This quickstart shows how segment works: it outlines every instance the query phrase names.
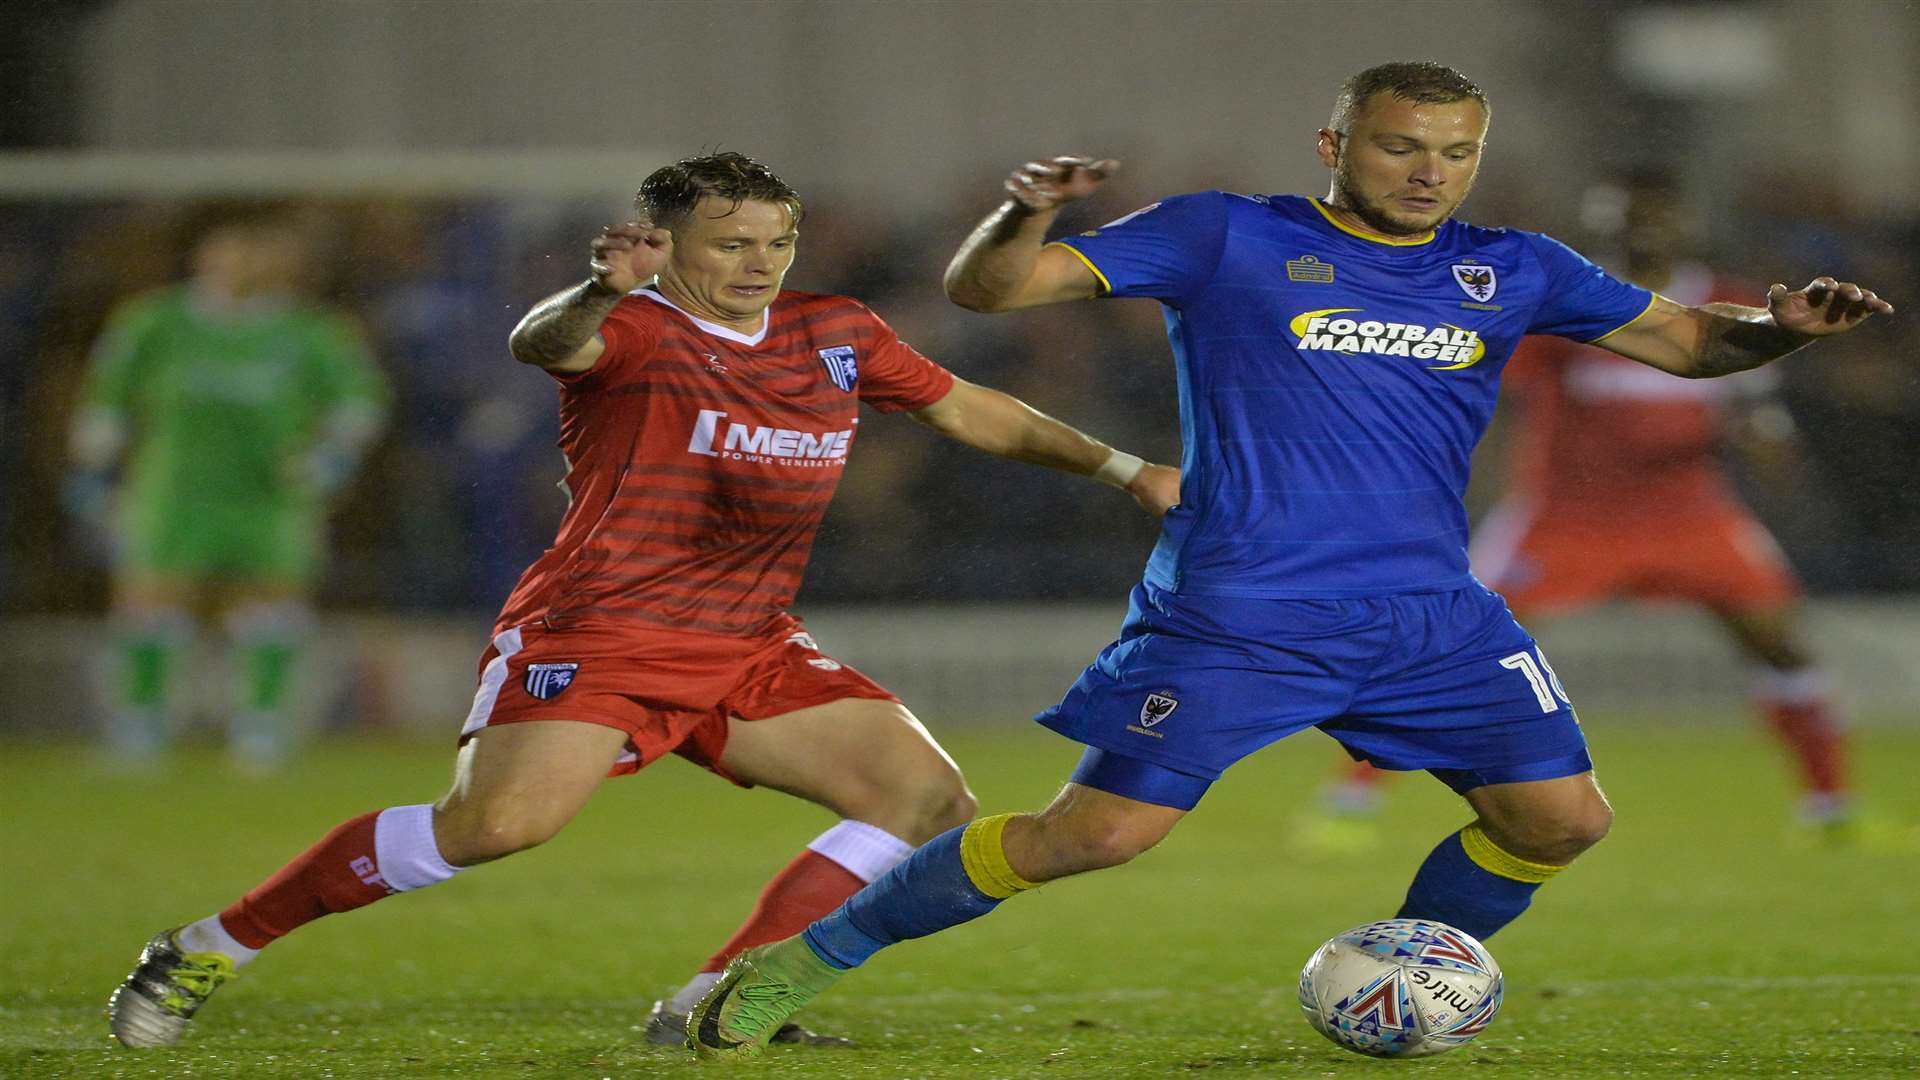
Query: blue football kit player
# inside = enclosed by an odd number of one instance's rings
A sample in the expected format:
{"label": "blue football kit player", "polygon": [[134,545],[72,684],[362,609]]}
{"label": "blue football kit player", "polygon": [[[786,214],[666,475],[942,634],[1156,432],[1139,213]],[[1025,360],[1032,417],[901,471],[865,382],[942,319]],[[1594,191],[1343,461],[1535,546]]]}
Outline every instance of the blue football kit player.
{"label": "blue football kit player", "polygon": [[1040,813],[990,816],[940,836],[801,934],[739,956],[694,1012],[688,1044],[705,1056],[753,1054],[787,1015],[884,946],[966,922],[1046,880],[1123,863],[1159,842],[1233,762],[1301,729],[1316,726],[1382,769],[1425,769],[1463,795],[1475,819],[1441,841],[1417,871],[1398,915],[1450,924],[1484,939],[1522,913],[1539,886],[1603,836],[1612,820],[1570,703],[1536,642],[1467,568],[1465,494],[1471,454],[1493,414],[1501,367],[1525,333],[1554,334],[1597,345],[1681,376],[1706,378],[1756,366],[1892,307],[1861,287],[1821,277],[1799,292],[1773,286],[1766,307],[1685,307],[1612,277],[1550,237],[1450,221],[1474,181],[1489,117],[1484,93],[1449,67],[1421,63],[1381,65],[1348,79],[1316,149],[1334,177],[1327,199],[1206,192],[1167,199],[1091,232],[1044,244],[1059,206],[1094,191],[1116,163],[1068,157],[1026,165],[1006,182],[1012,197],[974,230],[947,271],[948,297],[973,310],[998,311],[1093,297],[1145,297],[1160,301],[1176,363],[1184,450],[1180,502],[1170,512],[1119,636],[1038,721],[1088,747],[1068,786]]}

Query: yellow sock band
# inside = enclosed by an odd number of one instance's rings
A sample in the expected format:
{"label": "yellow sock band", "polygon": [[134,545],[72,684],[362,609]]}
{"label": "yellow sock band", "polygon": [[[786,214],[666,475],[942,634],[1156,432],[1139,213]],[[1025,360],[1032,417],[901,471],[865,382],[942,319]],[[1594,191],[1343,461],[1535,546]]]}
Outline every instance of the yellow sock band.
{"label": "yellow sock band", "polygon": [[1003,834],[1006,824],[1014,815],[1004,814],[975,820],[965,828],[961,837],[960,852],[963,868],[974,886],[982,893],[995,899],[1003,900],[1019,892],[1035,888],[1037,884],[1025,880],[1013,871],[1006,857],[1003,845]]}
{"label": "yellow sock band", "polygon": [[1477,865],[1493,874],[1526,883],[1539,884],[1562,871],[1566,867],[1528,861],[1513,855],[1495,844],[1478,825],[1469,825],[1460,831],[1461,844],[1467,856]]}

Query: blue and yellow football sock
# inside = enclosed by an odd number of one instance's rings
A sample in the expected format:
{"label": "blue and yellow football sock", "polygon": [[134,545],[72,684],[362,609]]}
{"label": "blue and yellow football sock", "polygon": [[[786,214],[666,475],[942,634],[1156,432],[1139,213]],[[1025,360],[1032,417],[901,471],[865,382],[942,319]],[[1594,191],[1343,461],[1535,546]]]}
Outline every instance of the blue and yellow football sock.
{"label": "blue and yellow football sock", "polygon": [[1012,814],[982,818],[934,838],[838,908],[803,931],[804,941],[828,964],[844,970],[860,965],[880,949],[904,940],[926,936],[985,915],[1014,894],[1037,887],[1016,874],[1009,865],[1002,842],[1003,831]]}
{"label": "blue and yellow football sock", "polygon": [[1417,872],[1397,917],[1438,921],[1458,928],[1483,941],[1523,913],[1540,885],[1566,867],[1532,862],[1513,855],[1496,845],[1476,823],[1448,836],[1431,853]]}

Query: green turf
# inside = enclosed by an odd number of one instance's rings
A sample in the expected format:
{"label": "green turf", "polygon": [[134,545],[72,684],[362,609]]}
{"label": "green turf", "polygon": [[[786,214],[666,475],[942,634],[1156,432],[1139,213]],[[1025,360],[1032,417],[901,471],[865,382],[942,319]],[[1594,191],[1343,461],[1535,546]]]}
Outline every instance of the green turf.
{"label": "green turf", "polygon": [[[1410,872],[1434,841],[1463,821],[1458,801],[1423,777],[1395,789],[1379,843],[1345,858],[1301,857],[1285,841],[1329,757],[1331,743],[1310,735],[1239,766],[1167,843],[1128,867],[1050,886],[965,929],[887,952],[809,1010],[813,1025],[858,1036],[857,1050],[776,1050],[757,1074],[784,1077],[970,1077],[1359,1076],[1362,1072],[1450,1070],[1495,1077],[1913,1076],[1920,1065],[1920,936],[1915,933],[1920,854],[1795,848],[1786,839],[1788,788],[1772,748],[1738,724],[1628,724],[1587,717],[1619,819],[1612,837],[1542,893],[1534,912],[1492,942],[1510,987],[1502,1017],[1473,1046],[1427,1062],[1376,1062],[1336,1049],[1302,1024],[1292,997],[1297,966],[1331,932],[1393,911]],[[346,816],[438,795],[450,760],[444,747],[351,741],[318,749],[288,778],[260,783],[228,777],[213,754],[184,752],[169,780],[117,776],[94,767],[80,745],[0,744],[0,851],[8,871],[0,906],[0,1077],[624,1077],[728,1074],[636,1042],[646,1005],[683,978],[736,923],[763,877],[829,821],[824,813],[771,793],[734,791],[677,760],[608,786],[580,820],[552,844],[430,890],[315,924],[274,948],[203,1011],[181,1050],[134,1053],[109,1044],[100,1006],[151,931],[217,909]],[[1038,806],[1072,766],[1074,748],[1036,728],[960,728],[945,737],[990,811]],[[1920,817],[1920,733],[1873,729],[1859,738],[1861,783],[1881,812]]]}

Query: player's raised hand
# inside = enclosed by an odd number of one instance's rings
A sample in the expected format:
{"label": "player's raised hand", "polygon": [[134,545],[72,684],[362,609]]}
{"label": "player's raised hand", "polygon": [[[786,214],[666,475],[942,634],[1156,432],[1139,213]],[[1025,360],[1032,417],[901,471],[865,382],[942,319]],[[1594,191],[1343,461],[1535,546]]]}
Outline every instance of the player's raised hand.
{"label": "player's raised hand", "polygon": [[1016,202],[1029,211],[1040,212],[1054,209],[1092,194],[1120,166],[1118,160],[1059,155],[1050,159],[1031,161],[1012,173],[1004,184]]}
{"label": "player's raised hand", "polygon": [[1791,291],[1783,284],[1773,284],[1768,291],[1768,308],[1777,326],[1808,336],[1825,336],[1851,329],[1875,314],[1892,314],[1895,308],[1870,290],[1851,282],[1840,282],[1830,276],[1814,278],[1803,290]]}
{"label": "player's raised hand", "polygon": [[590,268],[594,281],[602,288],[624,294],[655,277],[666,264],[672,250],[672,236],[668,230],[654,227],[649,222],[629,222],[607,226],[591,244]]}

